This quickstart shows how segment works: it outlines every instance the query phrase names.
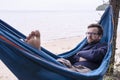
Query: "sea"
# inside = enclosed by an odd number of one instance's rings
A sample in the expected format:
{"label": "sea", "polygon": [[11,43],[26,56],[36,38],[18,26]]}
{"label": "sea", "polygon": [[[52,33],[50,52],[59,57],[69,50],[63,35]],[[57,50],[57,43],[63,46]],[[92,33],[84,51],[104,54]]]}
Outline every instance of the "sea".
{"label": "sea", "polygon": [[[4,21],[22,33],[27,36],[28,36],[31,31],[35,30],[39,30],[41,34],[41,38],[43,42],[50,41],[56,39],[72,37],[79,36],[85,36],[85,33],[88,25],[92,23],[97,23],[100,19],[104,11],[89,10],[85,11],[67,11],[35,11],[13,11],[5,10],[1,11],[0,12],[0,19]],[[120,30],[120,24],[119,22],[118,33]]]}

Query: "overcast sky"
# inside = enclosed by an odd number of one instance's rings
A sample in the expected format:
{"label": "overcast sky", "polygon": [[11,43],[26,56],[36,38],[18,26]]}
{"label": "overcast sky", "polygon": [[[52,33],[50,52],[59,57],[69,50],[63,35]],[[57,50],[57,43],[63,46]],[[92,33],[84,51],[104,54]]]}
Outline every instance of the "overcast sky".
{"label": "overcast sky", "polygon": [[[103,4],[103,0],[0,0],[0,10],[74,10],[85,9],[98,6],[98,5]],[[105,2],[109,0],[104,0]]]}

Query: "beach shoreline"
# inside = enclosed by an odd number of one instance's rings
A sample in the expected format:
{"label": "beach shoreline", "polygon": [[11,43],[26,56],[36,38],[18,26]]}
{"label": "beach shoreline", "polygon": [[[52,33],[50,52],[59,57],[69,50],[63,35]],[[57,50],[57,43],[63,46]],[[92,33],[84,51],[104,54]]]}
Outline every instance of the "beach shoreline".
{"label": "beach shoreline", "polygon": [[55,54],[60,54],[71,50],[77,46],[84,38],[84,36],[75,36],[73,37],[63,38],[51,40],[51,41],[44,42],[41,44],[42,46],[43,47],[51,52]]}

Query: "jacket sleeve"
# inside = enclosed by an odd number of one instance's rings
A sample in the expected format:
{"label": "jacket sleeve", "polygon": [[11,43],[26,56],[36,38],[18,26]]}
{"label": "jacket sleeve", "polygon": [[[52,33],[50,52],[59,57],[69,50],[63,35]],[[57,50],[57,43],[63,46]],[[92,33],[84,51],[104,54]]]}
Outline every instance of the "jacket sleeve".
{"label": "jacket sleeve", "polygon": [[82,57],[90,61],[97,62],[101,62],[103,59],[107,51],[107,45],[105,45],[96,49],[89,50],[81,51],[77,54],[77,56]]}

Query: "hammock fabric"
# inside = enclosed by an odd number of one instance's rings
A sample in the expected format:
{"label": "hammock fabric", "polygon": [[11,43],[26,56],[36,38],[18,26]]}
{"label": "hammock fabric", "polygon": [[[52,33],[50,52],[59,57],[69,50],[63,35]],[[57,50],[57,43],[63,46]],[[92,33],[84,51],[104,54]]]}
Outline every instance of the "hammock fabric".
{"label": "hammock fabric", "polygon": [[104,75],[105,74],[107,70],[109,65],[110,59],[112,52],[112,42],[111,44],[113,33],[113,25],[112,16],[113,18],[112,7],[110,6],[107,7],[99,22],[103,27],[104,31],[104,33],[103,37],[101,41],[103,42],[107,42],[109,46],[108,49],[108,50],[100,66],[96,69],[87,73],[83,73],[72,71],[62,64],[56,61],[56,59],[61,57],[66,58],[71,57],[69,56],[73,55],[78,52],[81,48],[86,42],[86,38],[81,42],[73,49],[67,52],[63,53],[59,55],[56,55],[42,47],[41,51],[38,50],[34,48],[28,44],[20,40],[26,38],[26,36],[25,36],[21,33],[6,23],[4,21],[0,20],[0,58],[5,64],[15,75],[19,80],[102,80]]}

